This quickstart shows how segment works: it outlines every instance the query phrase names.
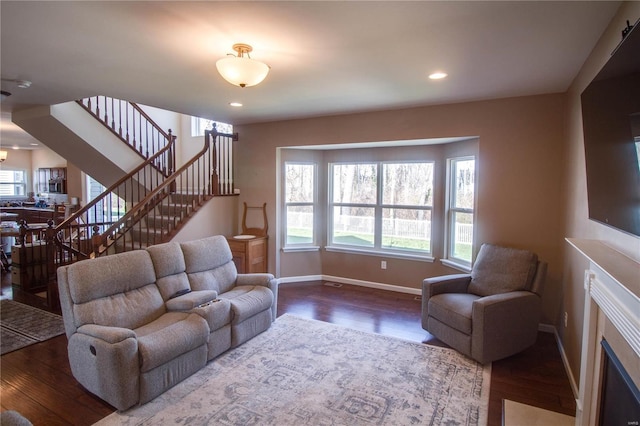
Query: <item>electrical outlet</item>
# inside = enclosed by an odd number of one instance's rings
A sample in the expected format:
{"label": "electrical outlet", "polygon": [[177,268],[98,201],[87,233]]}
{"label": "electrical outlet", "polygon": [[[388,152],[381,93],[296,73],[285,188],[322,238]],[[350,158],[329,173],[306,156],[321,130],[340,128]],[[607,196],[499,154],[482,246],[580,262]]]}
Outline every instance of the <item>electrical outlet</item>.
{"label": "electrical outlet", "polygon": [[566,312],[564,312],[564,326],[567,327],[568,325],[568,313]]}
{"label": "electrical outlet", "polygon": [[387,269],[387,262],[385,261],[381,261],[381,269]]}

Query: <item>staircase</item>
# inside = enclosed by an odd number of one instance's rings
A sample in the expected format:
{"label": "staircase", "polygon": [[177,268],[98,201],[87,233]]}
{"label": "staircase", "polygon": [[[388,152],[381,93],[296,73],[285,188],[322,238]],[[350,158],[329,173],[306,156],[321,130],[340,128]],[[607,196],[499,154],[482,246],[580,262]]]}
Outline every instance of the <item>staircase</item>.
{"label": "staircase", "polygon": [[[232,142],[237,139],[237,135],[217,133],[216,129],[205,132],[204,143],[200,151],[175,171],[175,138],[170,131],[164,132],[136,104],[104,97],[80,100],[75,103],[87,112],[107,130],[121,140],[128,150],[133,151],[143,161],[113,183],[99,196],[55,226],[51,222],[46,232],[46,255],[41,253],[48,263],[47,272],[38,277],[43,287],[47,285],[49,306],[55,308],[58,302],[55,281],[56,268],[80,260],[138,249],[169,241],[206,202],[216,195],[229,195],[233,194]],[[22,224],[21,236],[28,235],[28,224]],[[20,237],[17,243],[22,245],[27,241]]]}

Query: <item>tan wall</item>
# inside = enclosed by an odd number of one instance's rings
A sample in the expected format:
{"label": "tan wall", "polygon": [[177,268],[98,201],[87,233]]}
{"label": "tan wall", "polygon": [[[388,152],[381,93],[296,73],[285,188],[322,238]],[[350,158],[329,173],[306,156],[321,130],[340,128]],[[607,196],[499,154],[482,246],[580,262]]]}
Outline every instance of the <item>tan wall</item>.
{"label": "tan wall", "polygon": [[[276,183],[277,148],[307,145],[353,143],[429,138],[479,136],[479,179],[477,215],[477,242],[489,242],[530,249],[549,262],[549,274],[543,299],[545,323],[555,323],[560,309],[563,237],[563,198],[561,182],[564,168],[563,157],[565,96],[556,94],[368,113],[236,126],[240,136],[236,159],[239,166],[236,181],[241,193],[240,201],[255,204],[267,203],[270,225],[270,271],[277,273],[276,261],[279,238],[276,231]],[[402,260],[390,262],[386,275],[380,275],[380,257],[341,254],[323,259],[322,269],[332,270],[332,274],[357,279],[419,288],[423,278],[458,271],[442,266],[438,261],[431,263]],[[289,258],[292,263],[302,264],[318,254],[297,253]],[[279,270],[289,272],[295,269],[284,263]]]}
{"label": "tan wall", "polygon": [[[580,100],[580,95],[610,57],[611,53],[621,40],[621,31],[626,25],[626,21],[635,22],[640,16],[640,2],[624,2],[595,47],[568,91],[567,120],[567,133],[566,174],[565,178],[567,195],[565,209],[566,237],[601,240],[631,257],[640,260],[640,239],[608,227],[588,219],[587,193],[583,135]],[[564,243],[563,248],[565,258],[563,284],[563,310],[568,313],[568,328],[558,322],[557,327],[573,378],[577,384],[580,372],[580,354],[581,348],[584,299],[583,276],[589,263],[574,250]]]}

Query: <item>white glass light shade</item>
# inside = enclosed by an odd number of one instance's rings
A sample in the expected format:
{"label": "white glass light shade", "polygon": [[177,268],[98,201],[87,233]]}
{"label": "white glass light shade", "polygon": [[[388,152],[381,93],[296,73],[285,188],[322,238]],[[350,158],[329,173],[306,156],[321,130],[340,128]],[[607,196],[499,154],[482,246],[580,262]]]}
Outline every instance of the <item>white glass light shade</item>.
{"label": "white glass light shade", "polygon": [[269,71],[269,66],[261,62],[246,57],[228,56],[217,61],[216,64],[218,71],[225,80],[234,85],[242,87],[248,87],[256,85],[263,81],[266,77]]}

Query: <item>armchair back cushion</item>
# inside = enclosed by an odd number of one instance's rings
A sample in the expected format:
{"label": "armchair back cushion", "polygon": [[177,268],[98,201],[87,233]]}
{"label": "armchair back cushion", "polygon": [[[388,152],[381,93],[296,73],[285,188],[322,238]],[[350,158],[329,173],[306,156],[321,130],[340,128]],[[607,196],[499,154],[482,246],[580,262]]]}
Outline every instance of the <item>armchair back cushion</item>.
{"label": "armchair back cushion", "polygon": [[235,286],[237,277],[237,270],[232,259],[232,254],[229,246],[224,236],[213,236],[202,239],[180,243],[184,256],[187,274],[192,290],[214,290],[219,294],[229,291]]}
{"label": "armchair back cushion", "polygon": [[467,291],[478,296],[489,296],[513,291],[530,290],[536,272],[538,261],[537,255],[529,251],[487,244],[483,244],[478,254],[471,273],[471,281]]}
{"label": "armchair back cushion", "polygon": [[[138,251],[97,258],[89,262],[77,262],[66,268],[69,295],[72,303],[65,307],[72,309],[73,329],[65,331],[73,333],[79,327],[86,324],[93,324],[134,329],[153,321],[166,312],[165,304],[155,283],[155,274],[151,259],[147,251]],[[65,323],[65,327],[72,324]]]}

